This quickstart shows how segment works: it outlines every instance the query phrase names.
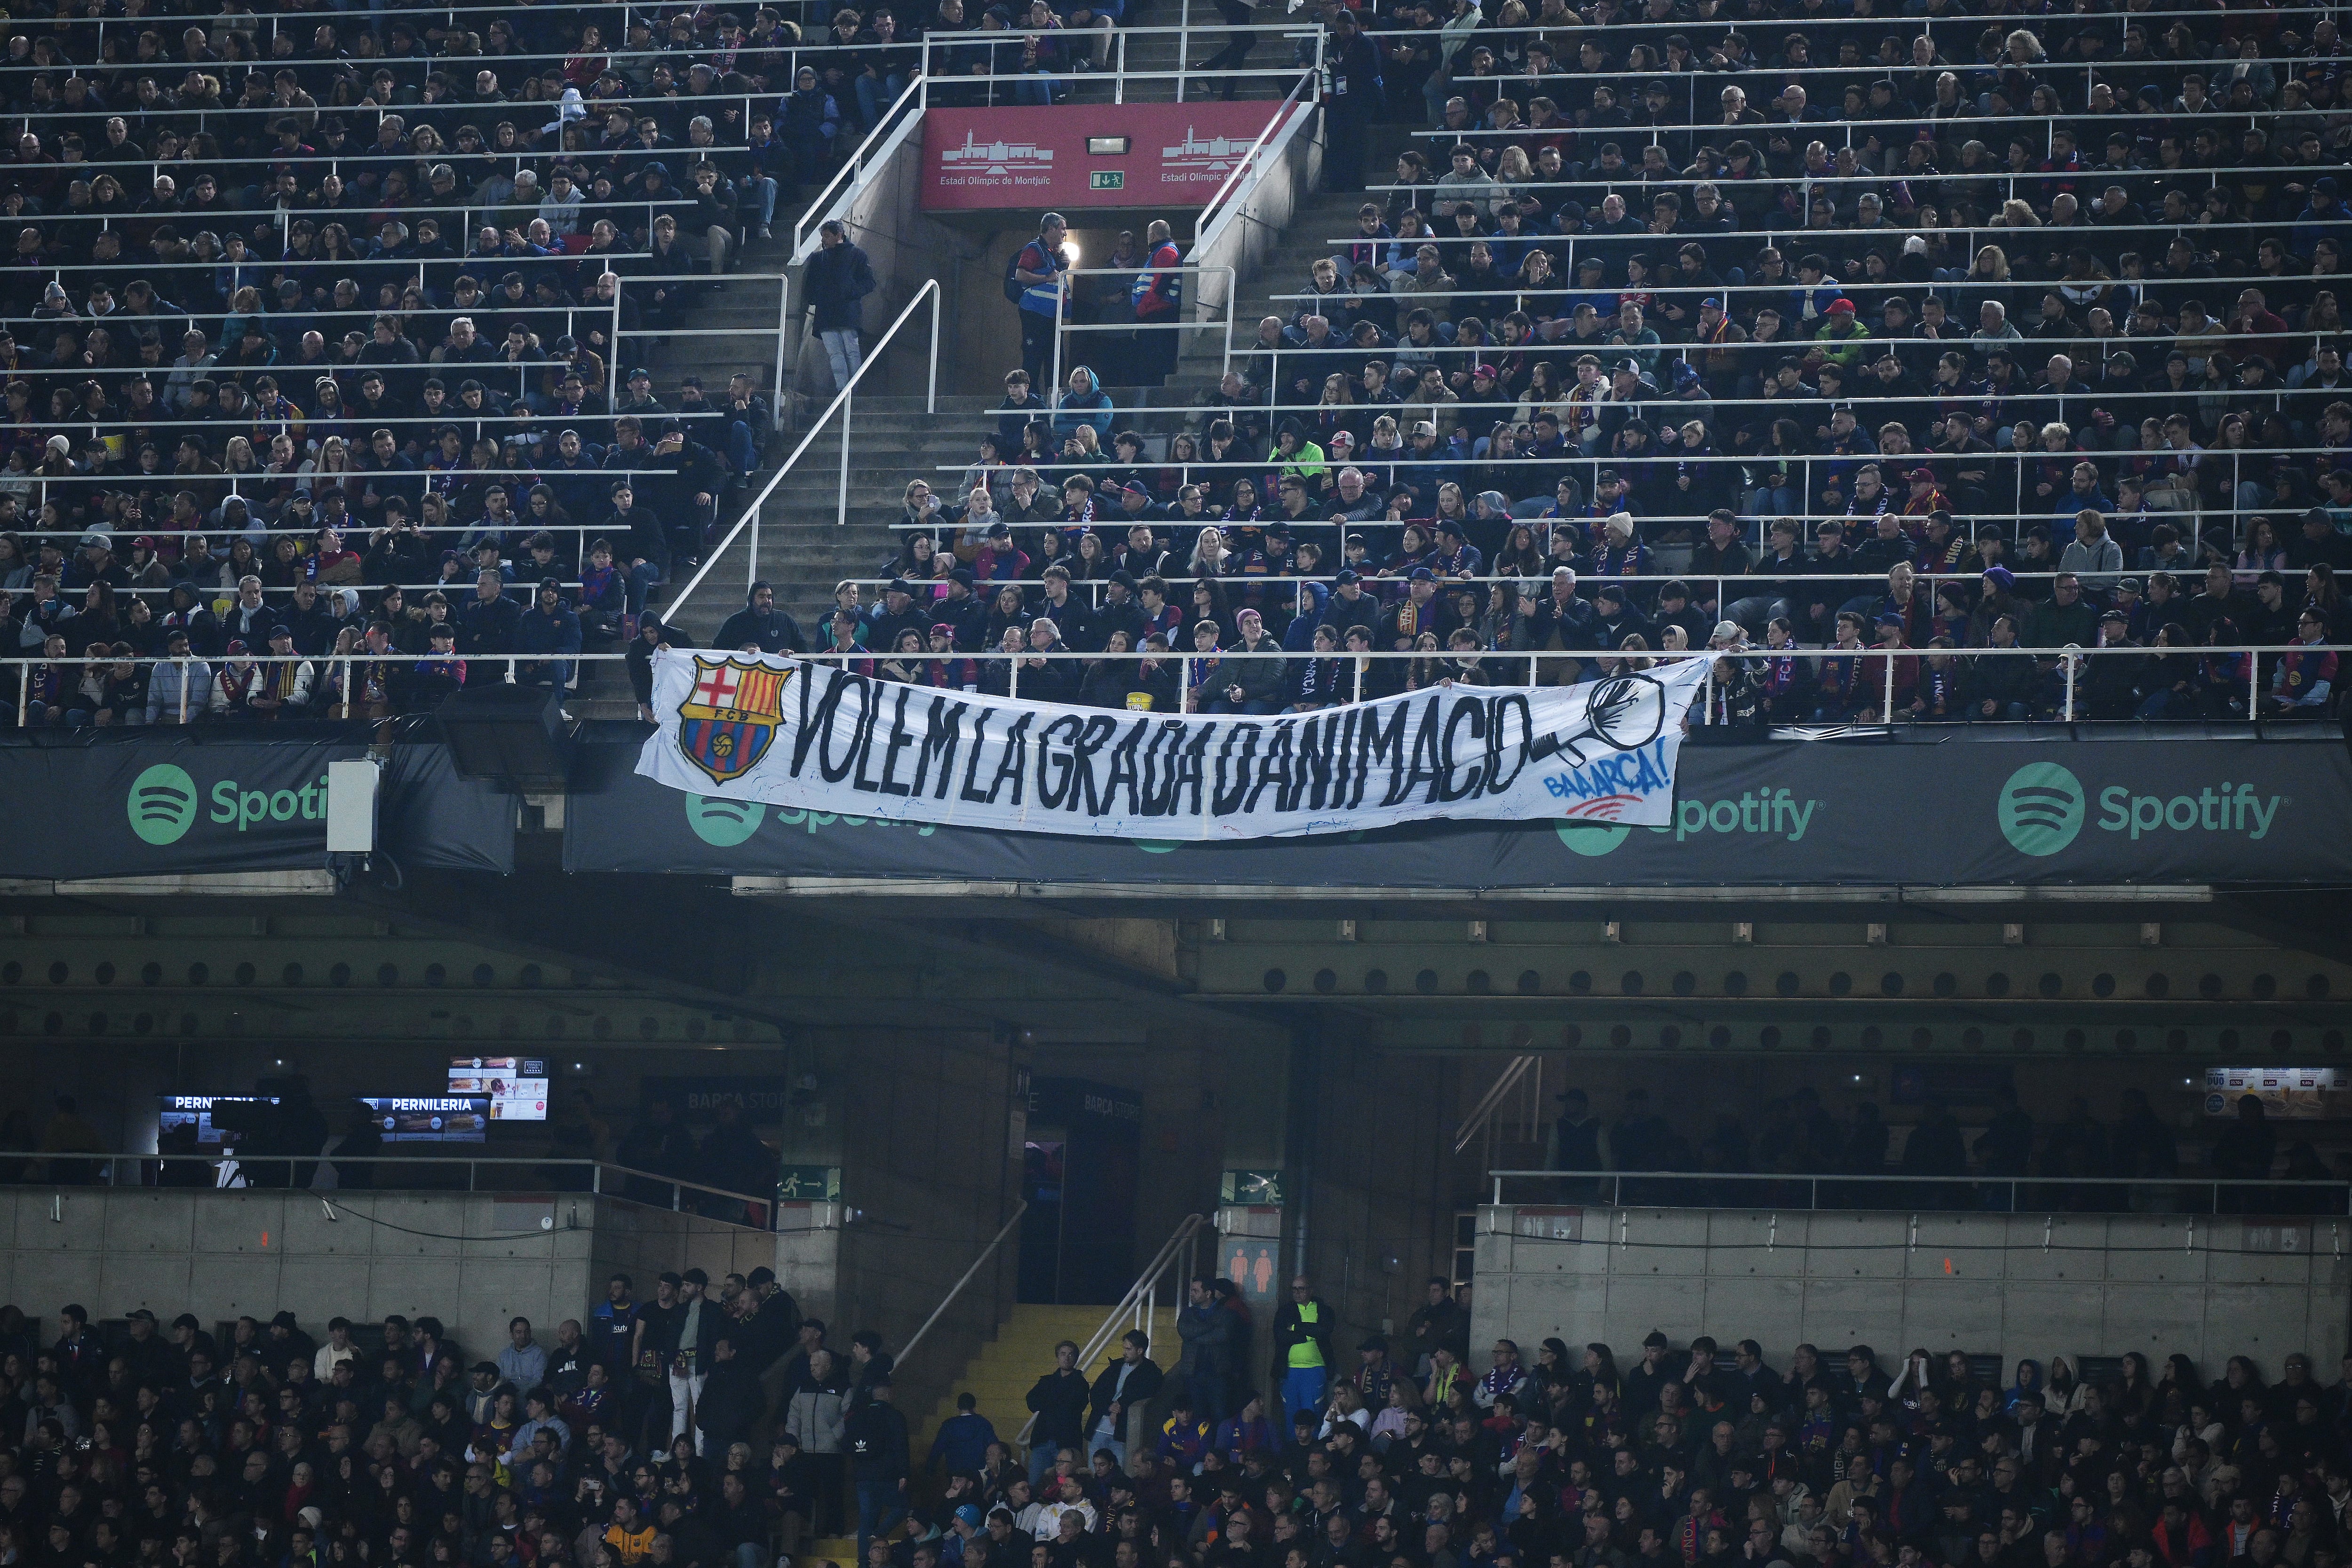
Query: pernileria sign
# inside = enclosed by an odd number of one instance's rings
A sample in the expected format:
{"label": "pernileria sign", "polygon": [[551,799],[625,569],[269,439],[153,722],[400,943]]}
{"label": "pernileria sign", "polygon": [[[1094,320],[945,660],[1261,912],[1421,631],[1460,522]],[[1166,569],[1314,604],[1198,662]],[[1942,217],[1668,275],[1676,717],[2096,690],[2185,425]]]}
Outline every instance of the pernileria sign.
{"label": "pernileria sign", "polygon": [[662,651],[654,663],[656,731],[641,751],[637,772],[681,792],[797,810],[1006,831],[1188,840],[1234,840],[1343,833],[1437,818],[1515,821],[1559,819],[1645,826],[1670,823],[1685,715],[1705,679],[1707,662],[1695,658],[1570,687],[1528,689],[1448,685],[1305,715],[1215,716],[1082,708],[885,681],[825,664],[768,655]]}

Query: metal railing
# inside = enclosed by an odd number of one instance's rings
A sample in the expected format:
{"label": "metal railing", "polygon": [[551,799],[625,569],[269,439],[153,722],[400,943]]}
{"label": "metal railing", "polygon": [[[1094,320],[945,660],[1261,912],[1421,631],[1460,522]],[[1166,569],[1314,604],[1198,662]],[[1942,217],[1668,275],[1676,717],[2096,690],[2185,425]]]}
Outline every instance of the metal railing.
{"label": "metal railing", "polygon": [[903,1367],[925,1336],[1002,1244],[1030,1207],[1028,1199],[1024,1199],[992,1239],[986,1243],[971,1263],[899,1350],[895,1358],[898,1366]]}
{"label": "metal railing", "polygon": [[[1301,26],[1297,22],[1243,23],[1220,28],[1225,33],[1262,35],[1311,46],[1312,57],[1268,67],[1238,67],[1211,71],[1192,67],[1186,57],[1192,30],[1188,21],[1176,26],[1116,26],[1107,36],[1094,30],[1065,28],[1042,29],[1019,26],[994,31],[930,32],[924,37],[923,75],[944,88],[987,83],[992,104],[994,84],[1046,82],[1063,88],[1108,80],[1115,103],[1125,103],[1128,84],[1136,81],[1173,80],[1181,103],[1190,78],[1204,76],[1240,80],[1291,78],[1320,68],[1327,35],[1320,26]],[[1062,39],[1070,57],[1061,68],[1026,72],[940,74],[933,69],[931,49],[984,51],[991,56],[1032,36]],[[1178,65],[1171,69],[1137,69],[1127,65],[1127,47],[1130,38],[1170,37],[1179,41]],[[1118,58],[1088,74],[1075,66],[1076,56],[1089,52],[1097,39],[1104,39]]]}
{"label": "metal railing", "polygon": [[[1185,1283],[1199,1272],[1196,1264],[1200,1235],[1210,1228],[1208,1218],[1195,1212],[1185,1217],[1081,1347],[1075,1365],[1088,1373],[1108,1344],[1129,1330],[1139,1331],[1157,1342],[1156,1321],[1160,1284],[1172,1273],[1175,1280],[1172,1306],[1180,1313],[1184,1303]],[[1034,1412],[1013,1439],[1025,1453],[1038,1417]]]}
{"label": "metal railing", "polygon": [[[729,280],[746,282],[775,281],[779,290],[779,307],[774,333],[771,428],[781,432],[784,422],[785,344],[790,320],[790,277],[788,273],[715,272],[702,274],[621,276],[612,308],[612,340],[614,351],[607,355],[607,419],[619,417],[610,407],[617,398],[623,374],[618,347],[624,336],[654,339],[692,338],[742,339],[761,336],[756,329],[739,327],[720,328],[664,326],[625,329],[621,324],[623,295],[629,286],[662,283],[712,283]],[[669,409],[662,417],[679,415],[680,410]],[[534,423],[551,416],[530,414]]]}
{"label": "metal railing", "polygon": [[791,262],[796,266],[804,264],[816,244],[824,223],[845,217],[849,205],[866,185],[869,170],[887,164],[901,142],[919,126],[922,109],[928,104],[929,70],[919,71],[882,114],[793,224]]}
{"label": "metal railing", "polygon": [[[219,1154],[122,1154],[90,1151],[0,1152],[0,1186],[282,1189],[320,1194],[433,1191],[547,1194],[584,1193],[712,1218],[762,1229],[775,1229],[777,1196],[742,1193],[681,1177],[592,1159],[471,1156],[438,1152],[445,1145],[419,1144],[436,1152],[400,1155],[342,1156],[330,1152],[307,1155]],[[332,1169],[334,1186],[318,1186],[321,1166]],[[366,1173],[364,1185],[343,1180],[345,1170]]]}
{"label": "metal railing", "polygon": [[2228,1214],[2333,1217],[2352,1214],[2352,1183],[2340,1179],[2177,1177],[2145,1178],[2007,1175],[1943,1176],[1912,1174],[1890,1169],[1816,1174],[1490,1170],[1493,1206],[1506,1207],[1506,1183],[1529,1184],[1538,1203],[1562,1199],[1603,1207],[1735,1208],[1811,1211],[1845,1209],[1987,1211],[2008,1213],[2133,1212],[2191,1216]]}
{"label": "metal railing", "polygon": [[[1144,266],[1127,267],[1067,268],[1055,275],[1062,295],[1062,307],[1056,316],[1048,385],[1058,388],[1064,385],[1065,334],[1075,333],[1202,332],[1223,330],[1220,376],[1232,366],[1232,318],[1229,310],[1209,319],[1188,319],[1181,304],[1174,317],[1165,321],[1146,322],[1131,319],[1096,323],[1075,322],[1067,319],[1073,279],[1082,277],[1116,277],[1132,279],[1145,273],[1203,277],[1213,274],[1222,275],[1226,282],[1226,299],[1234,298],[1237,287],[1236,269],[1225,265],[1201,266],[1188,263],[1168,267]],[[1055,408],[1046,417],[1083,417],[1088,411]]]}
{"label": "metal railing", "polygon": [[1525,1055],[1513,1058],[1465,1120],[1456,1134],[1454,1151],[1457,1156],[1490,1128],[1511,1092],[1532,1074],[1539,1102],[1544,1059],[1538,1055]]}
{"label": "metal railing", "polygon": [[931,331],[925,412],[936,413],[942,291],[938,277],[927,277],[886,330],[866,351],[858,369],[808,428],[798,444],[747,506],[736,523],[709,552],[702,566],[665,608],[667,618],[677,616],[717,563],[745,528],[750,528],[746,584],[758,579],[761,510],[766,503],[837,412],[842,415],[838,524],[846,524],[850,447],[849,412],[857,387],[883,359],[887,349],[919,306],[929,300],[931,307]]}
{"label": "metal railing", "polygon": [[[924,63],[805,209],[793,229],[793,259],[795,266],[807,260],[824,222],[845,219],[851,204],[868,182],[870,172],[887,164],[919,124],[934,87],[949,91],[971,83],[988,84],[992,98],[996,82],[1036,82],[1041,75],[939,75],[931,67],[929,52],[932,47],[998,49],[1027,30],[1015,28],[994,32],[930,33],[923,38]],[[1069,80],[1112,80],[1114,101],[1124,102],[1129,79],[1175,79],[1180,102],[1189,78],[1206,73],[1183,69],[1145,72],[1129,70],[1125,64],[1127,38],[1136,33],[1190,36],[1186,26],[1116,30],[1113,35],[1120,57],[1112,71],[1069,76]],[[1252,165],[1266,137],[1263,131],[1209,205],[1212,209]],[[1249,24],[1240,29],[1302,38],[1309,34],[1288,24]],[[1313,79],[1313,72],[1304,65],[1240,74],[1302,78],[1301,84]],[[1083,46],[1096,36],[1090,32],[1060,30],[1064,37]],[[1292,100],[1286,98],[1267,130],[1281,122]],[[1313,29],[1318,64],[1322,49],[1320,29]],[[1196,244],[1203,230],[1196,225]]]}
{"label": "metal railing", "polygon": [[[2352,644],[2221,645],[1981,646],[1941,649],[1907,644],[1678,646],[1509,650],[1486,648],[1287,650],[1269,637],[1264,649],[1219,646],[1185,652],[1080,652],[1068,649],[891,650],[829,647],[793,656],[841,667],[915,665],[904,677],[877,670],[880,679],[944,685],[947,665],[1007,664],[1005,696],[1019,699],[1022,668],[1055,663],[1173,665],[1184,712],[1211,701],[1207,679],[1226,661],[1327,664],[1343,668],[1352,688],[1344,698],[1333,694],[1314,706],[1363,701],[1371,666],[1398,660],[1427,667],[1407,675],[1404,690],[1467,679],[1495,686],[1540,685],[1546,666],[1620,664],[1638,668],[1702,657],[1710,663],[1691,724],[1730,723],[1716,714],[1717,674],[1727,661],[1756,664],[1781,661],[1813,671],[1812,681],[1788,689],[1813,690],[1830,664],[1844,662],[1857,673],[1839,682],[1838,701],[1869,713],[1869,722],[2031,722],[2046,700],[2001,699],[2001,714],[1899,715],[1895,701],[1932,660],[1964,670],[1983,659],[2024,659],[2049,664],[2060,682],[2052,717],[2069,725],[2084,719],[2079,685],[2086,664],[2095,659],[2179,659],[2204,690],[2228,686],[2231,705],[2241,685],[2238,671],[2213,664],[2243,662],[2243,710],[2229,715],[2230,723],[2271,717],[2305,723],[2326,718],[2342,686],[2341,677],[2316,703],[2288,703],[2273,695],[2265,711],[2264,655],[2273,658],[2273,685],[2286,660],[2352,653]],[[180,674],[172,713],[154,723],[184,725],[206,719],[214,680],[230,665],[307,664],[328,674],[328,685],[307,705],[343,709],[328,722],[370,721],[391,714],[353,713],[352,682],[361,666],[397,673],[431,662],[430,655],[337,652],[312,655],[0,657],[0,682],[10,665],[16,667],[16,718],[21,728],[41,727],[31,716],[36,671],[79,671],[61,689],[57,727],[80,703],[80,674],[124,665],[172,666]],[[584,663],[626,661],[626,652],[452,654],[458,663],[489,666],[502,681],[521,681],[525,666],[549,666],[551,688],[575,681]],[[1780,724],[1851,719],[1851,712],[1819,719],[1810,713],[1777,716]],[[2150,716],[2148,722],[2196,722],[2202,715]],[[1879,699],[1874,709],[1864,695],[1874,687]]]}
{"label": "metal railing", "polygon": [[[325,683],[312,687],[304,702],[278,709],[287,719],[368,724],[403,712],[389,689],[381,702],[360,703],[352,690],[360,671],[414,674],[419,664],[433,662],[432,655],[355,650],[307,654],[141,655],[89,655],[54,659],[37,656],[0,657],[0,690],[5,690],[5,671],[16,667],[14,715],[18,728],[70,727],[69,716],[78,710],[90,713],[92,728],[149,727],[143,716],[119,726],[95,717],[108,707],[103,695],[85,706],[82,684],[89,673],[129,665],[155,669],[171,666],[179,676],[169,713],[159,710],[152,727],[211,721],[211,702],[218,677],[231,666],[309,665]],[[471,670],[478,664],[493,670],[499,684],[520,684],[526,672],[547,668],[550,689],[575,685],[583,664],[625,662],[627,652],[558,650],[541,653],[452,653],[449,658]],[[64,700],[42,705],[58,708],[59,718],[35,720],[32,713],[36,671],[45,676],[52,670],[74,672],[58,693]],[[152,688],[140,714],[153,706]]]}
{"label": "metal railing", "polygon": [[[1211,696],[1210,674],[1226,663],[1330,664],[1351,689],[1320,697],[1311,707],[1365,701],[1368,674],[1375,664],[1401,661],[1426,667],[1406,674],[1403,691],[1467,681],[1492,686],[1538,686],[1547,665],[1649,667],[1698,658],[1710,662],[1690,724],[1704,727],[1733,720],[1717,716],[1717,673],[1727,664],[1766,664],[1780,661],[1811,670],[1811,679],[1786,689],[1824,692],[1822,702],[1770,720],[1780,726],[1855,721],[1877,724],[2032,722],[2044,707],[2048,717],[2070,725],[2091,717],[2081,711],[2080,678],[2087,662],[2096,659],[2180,658],[2204,691],[2226,686],[2225,706],[2237,703],[2238,673],[2212,668],[2212,660],[2244,661],[2244,706],[2225,722],[2258,722],[2267,717],[2302,724],[2326,719],[2340,693],[2340,678],[2316,701],[2290,703],[2274,696],[2265,713],[2262,659],[2352,653],[2352,644],[2142,646],[2137,644],[1928,648],[1908,644],[1674,646],[1533,650],[1475,648],[1290,650],[1268,637],[1265,647],[1217,646],[1188,652],[1092,652],[994,649],[948,652],[824,648],[798,656],[839,666],[913,664],[903,684],[953,684],[933,676],[931,666],[1007,663],[1005,697],[1019,700],[1023,667],[1057,663],[1174,665],[1180,706],[1187,713],[1227,700]],[[1920,671],[1939,658],[1963,672],[1983,658],[2049,662],[2061,685],[2053,705],[2043,695],[1992,698],[2000,712],[1969,716],[1956,682],[1954,713],[1914,715],[1896,711],[1897,696],[1916,687]],[[2144,723],[2201,722],[2203,714],[2150,715]],[[1851,668],[1832,695],[1823,677],[1841,662]],[[877,671],[886,682],[902,677]]]}

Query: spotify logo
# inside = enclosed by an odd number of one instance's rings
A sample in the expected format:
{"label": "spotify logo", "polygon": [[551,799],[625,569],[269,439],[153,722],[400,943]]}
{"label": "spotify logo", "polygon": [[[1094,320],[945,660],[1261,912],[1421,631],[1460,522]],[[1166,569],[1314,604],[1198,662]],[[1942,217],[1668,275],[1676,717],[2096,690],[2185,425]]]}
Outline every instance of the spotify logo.
{"label": "spotify logo", "polygon": [[737,847],[751,839],[765,819],[767,808],[764,804],[731,800],[689,793],[686,797],[685,810],[689,826],[699,839],[716,848]]}
{"label": "spotify logo", "polygon": [[147,768],[135,779],[126,802],[131,827],[138,838],[148,844],[161,846],[173,844],[184,836],[196,820],[198,799],[195,785],[188,773],[176,765],[162,764]]}
{"label": "spotify logo", "polygon": [[2059,853],[2073,842],[2084,826],[2086,803],[2084,789],[2074,774],[2062,764],[2042,762],[2025,765],[2011,775],[2002,789],[1998,804],[1998,820],[2006,839],[2020,853],[2039,858]]}

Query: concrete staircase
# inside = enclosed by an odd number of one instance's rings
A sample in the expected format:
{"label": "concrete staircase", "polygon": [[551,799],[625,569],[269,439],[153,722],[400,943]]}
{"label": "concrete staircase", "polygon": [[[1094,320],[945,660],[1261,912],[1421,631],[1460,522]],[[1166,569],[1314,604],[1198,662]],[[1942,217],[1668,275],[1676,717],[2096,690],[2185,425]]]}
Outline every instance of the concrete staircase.
{"label": "concrete staircase", "polygon": [[[992,426],[994,396],[941,394],[937,413],[925,412],[919,394],[926,351],[919,331],[893,350],[895,363],[869,377],[872,395],[861,389],[848,438],[846,523],[839,523],[844,475],[842,437],[832,428],[821,434],[762,509],[756,562],[737,544],[681,616],[688,631],[708,635],[741,603],[743,589],[753,577],[768,581],[811,637],[841,580],[881,577],[898,549],[898,521],[907,482],[921,476],[944,497],[954,493],[957,469],[976,456],[980,436]],[[1254,337],[1257,321],[1267,313],[1288,319],[1297,307],[1274,298],[1303,287],[1312,261],[1338,248],[1321,242],[1353,232],[1360,195],[1315,193],[1303,198],[1280,243],[1262,265],[1242,279],[1233,336],[1237,349]],[[1214,388],[1223,365],[1204,332],[1195,335],[1169,384],[1150,390],[1107,387],[1121,410],[1195,406]],[[1129,68],[1164,69],[1174,64],[1180,41],[1172,36],[1140,36],[1128,45]],[[1223,30],[1212,14],[1209,26],[1191,39],[1190,57],[1196,66],[1222,47]],[[1253,67],[1287,59],[1287,46],[1268,37],[1252,58]],[[1139,426],[1160,444],[1180,426],[1164,413]],[[1140,19],[1149,26],[1172,24],[1180,9],[1163,0]],[[1368,166],[1383,172],[1404,134],[1398,127]],[[1076,78],[1080,99],[1104,89],[1104,79],[1083,72]],[[1244,86],[1244,97],[1279,97],[1274,78]],[[754,302],[731,303],[722,294],[712,306],[757,319]],[[1134,84],[1134,97],[1156,88],[1172,99],[1173,82]],[[1279,20],[1284,11],[1269,4],[1256,13],[1260,22]],[[1200,96],[1204,84],[1195,83],[1187,97]]]}
{"label": "concrete staircase", "polygon": [[[1024,1396],[1037,1379],[1054,1367],[1054,1346],[1065,1338],[1084,1345],[1111,1309],[1106,1305],[1075,1306],[1022,1304],[1013,1306],[996,1335],[962,1370],[933,1409],[912,1422],[909,1449],[919,1470],[941,1424],[955,1414],[955,1394],[969,1391],[977,1397],[979,1412],[1010,1448],[1029,1416]],[[855,1537],[820,1539],[804,1548],[802,1563],[827,1560],[839,1568],[855,1568],[857,1559]],[[1090,1378],[1114,1357],[1117,1339],[1087,1372]],[[1013,1456],[1017,1463],[1024,1458],[1016,1447]]]}

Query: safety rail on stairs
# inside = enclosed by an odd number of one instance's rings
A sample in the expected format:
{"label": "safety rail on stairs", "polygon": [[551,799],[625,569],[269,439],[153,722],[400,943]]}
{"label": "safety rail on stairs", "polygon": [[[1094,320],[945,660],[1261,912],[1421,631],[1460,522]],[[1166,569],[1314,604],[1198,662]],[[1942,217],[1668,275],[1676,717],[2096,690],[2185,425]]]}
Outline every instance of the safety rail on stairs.
{"label": "safety rail on stairs", "polygon": [[923,1322],[905,1343],[896,1357],[896,1366],[903,1368],[919,1344],[981,1269],[995,1253],[1007,1236],[1026,1212],[1029,1203],[1024,1198],[958,1280],[942,1297]]}
{"label": "safety rail on stairs", "polygon": [[1533,1071],[1535,1098],[1540,1103],[1542,1057],[1524,1054],[1510,1061],[1458,1130],[1453,1152],[1459,1155],[1481,1134],[1487,1132],[1495,1124],[1511,1092]]}
{"label": "safety rail on stairs", "polygon": [[[1198,1272],[1196,1263],[1200,1234],[1210,1227],[1207,1217],[1195,1212],[1185,1217],[1081,1348],[1076,1365],[1082,1370],[1089,1367],[1112,1340],[1132,1328],[1152,1334],[1156,1319],[1159,1290],[1162,1280],[1173,1270],[1176,1276],[1175,1302],[1181,1312],[1184,1283]],[[1033,1412],[1014,1438],[1025,1452],[1037,1419]]]}
{"label": "safety rail on stairs", "polygon": [[927,278],[866,354],[862,363],[803,436],[682,590],[664,609],[664,619],[675,624],[688,600],[748,526],[750,529],[746,585],[758,578],[761,514],[765,505],[837,412],[842,414],[838,523],[846,523],[850,438],[849,410],[859,384],[881,363],[887,350],[917,308],[928,299],[931,304],[929,355],[925,412],[936,413],[942,288],[937,278]]}

